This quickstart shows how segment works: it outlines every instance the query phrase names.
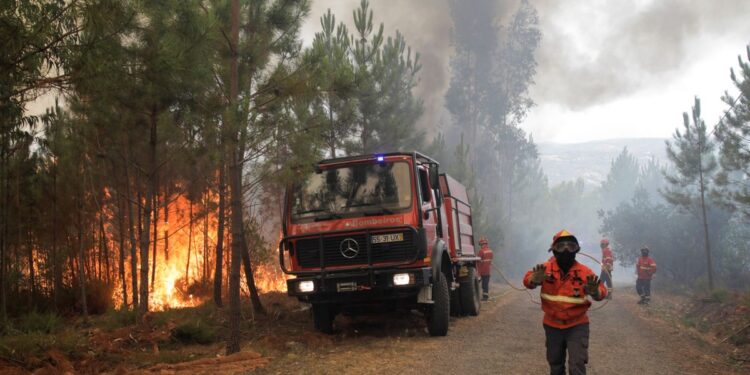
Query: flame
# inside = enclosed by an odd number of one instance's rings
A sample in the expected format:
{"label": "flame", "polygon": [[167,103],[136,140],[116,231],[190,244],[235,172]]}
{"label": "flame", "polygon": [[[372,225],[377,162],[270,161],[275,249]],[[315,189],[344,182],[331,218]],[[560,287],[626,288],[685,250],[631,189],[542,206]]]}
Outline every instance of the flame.
{"label": "flame", "polygon": [[[192,217],[191,213],[191,202],[184,196],[171,197],[166,212],[163,206],[159,210],[156,225],[156,271],[154,276],[151,275],[154,263],[153,242],[149,245],[149,310],[162,310],[170,308],[195,306],[201,303],[207,296],[195,296],[190,290],[199,289],[202,283],[210,283],[209,279],[202,278],[203,268],[214,270],[214,262],[217,214],[212,209],[206,214],[205,204],[213,204],[217,197],[208,196],[201,202],[192,203]],[[132,304],[132,283],[130,266],[126,268],[126,284],[129,290],[128,302]],[[122,306],[121,284],[118,278],[115,289],[114,302],[116,306]],[[149,231],[153,241],[154,229],[153,223]],[[140,267],[140,259],[136,262]],[[154,283],[150,284],[153,276]],[[165,214],[169,216],[165,221]]]}
{"label": "flame", "polygon": [[[277,292],[287,292],[286,275],[281,270],[280,266],[274,263],[273,265],[267,264],[262,264],[254,266],[255,283],[260,293]],[[279,244],[283,236],[283,232],[279,231],[277,241],[274,243]],[[278,252],[278,248],[274,248],[274,253]]]}
{"label": "flame", "polygon": [[254,267],[255,283],[260,293],[277,292],[286,292],[287,290],[286,277],[277,265],[262,264]]}
{"label": "flame", "polygon": [[[212,295],[217,235],[218,217],[217,213],[218,195],[210,194],[204,196],[202,202],[192,202],[192,234],[191,230],[191,203],[185,196],[172,196],[168,202],[168,221],[165,221],[165,213],[163,205],[158,214],[156,252],[156,272],[153,285],[149,285],[149,309],[153,311],[184,307],[193,307],[201,304]],[[276,291],[286,292],[286,278],[276,263],[272,262],[268,264],[255,264],[254,271],[256,285],[261,294]],[[226,289],[230,255],[229,226],[225,232],[223,285]],[[123,304],[120,281],[118,277],[114,291],[114,304],[120,308]],[[132,304],[132,284],[129,263],[127,261],[126,284],[128,291],[128,303]],[[153,268],[153,241],[149,249],[149,266]],[[153,240],[153,223],[150,233]],[[149,268],[149,284],[152,276]]]}

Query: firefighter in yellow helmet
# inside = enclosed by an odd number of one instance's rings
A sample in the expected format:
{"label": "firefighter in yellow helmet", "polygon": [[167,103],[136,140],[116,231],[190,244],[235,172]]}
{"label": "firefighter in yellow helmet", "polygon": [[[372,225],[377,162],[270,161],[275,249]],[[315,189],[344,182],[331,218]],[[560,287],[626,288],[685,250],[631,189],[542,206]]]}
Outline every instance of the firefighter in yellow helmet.
{"label": "firefighter in yellow helmet", "polygon": [[592,303],[587,296],[598,302],[607,297],[607,289],[591,269],[575,260],[575,256],[581,249],[575,236],[566,230],[562,230],[554,235],[550,250],[555,255],[545,263],[537,265],[527,272],[523,281],[525,286],[531,290],[541,285],[542,309],[544,313],[543,325],[546,336],[547,361],[552,375],[565,375],[566,351],[568,359],[569,374],[581,375],[586,373],[586,365],[588,361],[589,323],[587,312]]}

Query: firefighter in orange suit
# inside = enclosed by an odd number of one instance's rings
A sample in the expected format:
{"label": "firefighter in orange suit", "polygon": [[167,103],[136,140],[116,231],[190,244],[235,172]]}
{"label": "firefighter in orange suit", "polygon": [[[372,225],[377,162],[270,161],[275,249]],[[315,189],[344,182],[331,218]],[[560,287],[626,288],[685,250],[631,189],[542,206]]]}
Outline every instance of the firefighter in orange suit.
{"label": "firefighter in orange suit", "polygon": [[612,273],[614,261],[614,257],[612,252],[609,246],[609,239],[603,238],[600,242],[600,246],[602,250],[602,269],[600,275],[600,280],[605,284],[608,289],[607,299],[611,299],[612,293]]}
{"label": "firefighter in orange suit", "polygon": [[638,258],[636,265],[637,278],[636,283],[636,290],[641,298],[638,304],[648,304],[650,300],[650,284],[654,273],[656,273],[657,267],[655,262],[649,255],[649,249],[644,246],[641,250],[641,257]]}
{"label": "firefighter in orange suit", "polygon": [[489,284],[491,272],[491,265],[493,257],[493,252],[488,246],[488,242],[486,238],[482,237],[479,242],[481,248],[478,254],[480,258],[478,265],[478,272],[481,278],[482,282],[483,295],[482,300],[487,301],[489,298]]}
{"label": "firefighter in orange suit", "polygon": [[580,248],[576,237],[566,230],[562,230],[554,235],[551,250],[554,256],[545,263],[537,265],[526,273],[523,281],[525,286],[531,290],[541,285],[541,298],[544,315],[543,324],[546,336],[546,355],[552,375],[565,375],[565,361],[567,350],[569,374],[585,374],[588,360],[589,322],[587,311],[591,305],[587,295],[599,302],[607,296],[607,289],[591,269],[576,261],[575,257]]}

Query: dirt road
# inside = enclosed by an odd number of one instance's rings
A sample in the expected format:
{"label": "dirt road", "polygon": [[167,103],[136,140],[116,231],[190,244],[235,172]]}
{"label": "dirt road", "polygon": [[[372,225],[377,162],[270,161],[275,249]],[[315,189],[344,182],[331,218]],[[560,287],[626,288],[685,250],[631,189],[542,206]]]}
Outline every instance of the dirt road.
{"label": "dirt road", "polygon": [[[542,314],[538,305],[531,303],[528,294],[502,289],[491,302],[483,304],[481,316],[460,318],[453,320],[448,337],[432,338],[426,334],[421,317],[414,313],[403,316],[391,316],[380,319],[361,319],[336,318],[341,331],[336,335],[327,337],[310,331],[296,341],[285,342],[283,349],[269,355],[274,356],[268,366],[257,371],[266,374],[313,374],[336,373],[342,374],[401,373],[458,374],[470,373],[483,374],[543,374],[548,371],[544,355],[544,337],[541,322]],[[630,291],[623,291],[603,308],[592,313],[589,374],[744,374],[749,369],[732,365],[709,345],[662,321],[655,319],[639,305]]]}

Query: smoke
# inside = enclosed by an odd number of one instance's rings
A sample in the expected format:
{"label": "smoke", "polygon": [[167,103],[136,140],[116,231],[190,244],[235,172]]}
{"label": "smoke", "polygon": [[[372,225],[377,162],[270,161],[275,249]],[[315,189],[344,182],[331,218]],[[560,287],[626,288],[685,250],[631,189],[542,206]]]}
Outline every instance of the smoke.
{"label": "smoke", "polygon": [[[448,124],[448,114],[444,107],[444,96],[450,80],[449,58],[452,52],[451,41],[452,23],[447,0],[370,0],[370,7],[373,11],[375,25],[384,24],[384,37],[395,36],[396,29],[403,34],[412,51],[420,53],[421,70],[419,76],[420,81],[414,93],[424,101],[424,112],[418,123],[418,127],[432,133],[438,128],[439,124]],[[338,0],[334,1],[313,1],[310,17],[307,21],[304,29],[306,38],[312,39],[312,35],[320,29],[320,17],[330,8],[335,15],[337,22],[343,21],[353,31],[352,11],[360,6],[360,0]]]}
{"label": "smoke", "polygon": [[[718,2],[707,0],[633,0],[598,2],[586,1],[530,0],[539,12],[542,41],[537,53],[538,73],[531,94],[533,100],[540,104],[556,104],[574,110],[581,110],[629,95],[675,77],[701,55],[701,46],[707,46],[718,38],[735,38],[750,35],[750,23],[745,21],[750,11],[750,0],[729,0]],[[452,52],[452,23],[448,0],[371,0],[370,5],[374,12],[376,23],[384,22],[386,35],[394,35],[396,30],[402,32],[413,51],[419,52],[422,69],[416,93],[424,102],[425,110],[418,126],[431,132],[444,131],[451,120],[444,106],[444,96],[450,81],[450,59]],[[319,18],[328,8],[351,28],[353,10],[359,6],[360,0],[329,0],[314,2],[305,30],[310,40],[315,31],[320,29]],[[517,2],[498,1],[496,21],[504,24],[517,7]]]}
{"label": "smoke", "polygon": [[699,57],[701,46],[706,46],[714,40],[735,35],[748,35],[750,24],[746,21],[750,10],[750,2],[742,0],[715,2],[707,0],[700,1],[668,0],[635,0],[612,2],[561,2],[553,0],[539,0],[533,2],[539,11],[543,40],[537,56],[539,63],[537,82],[532,94],[537,102],[554,102],[574,110],[578,110],[629,95],[647,86],[673,77],[690,65],[692,59]]}

